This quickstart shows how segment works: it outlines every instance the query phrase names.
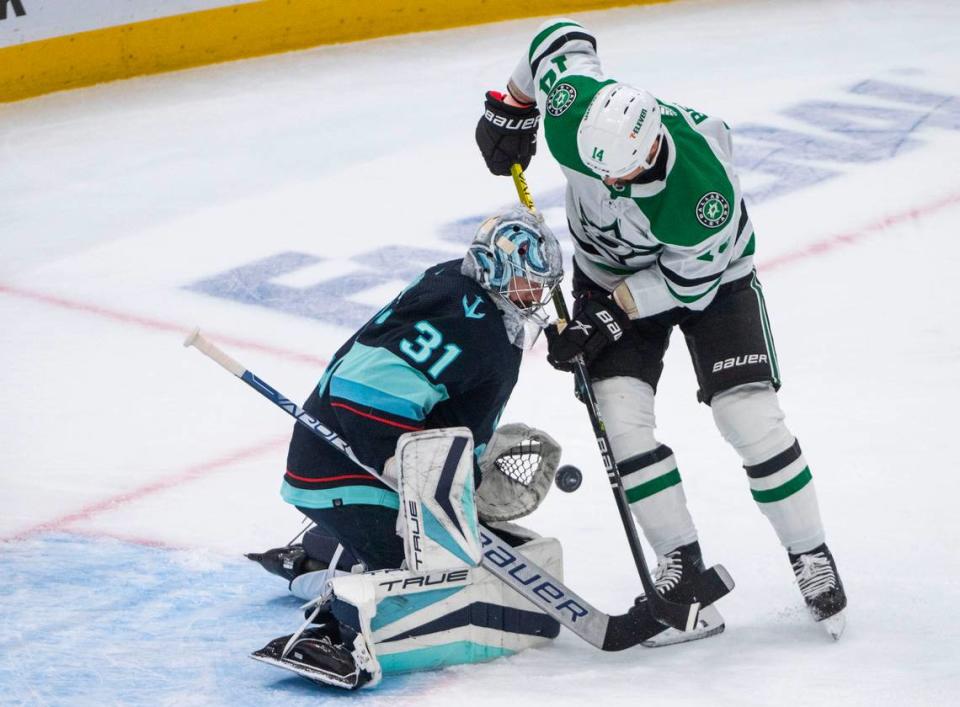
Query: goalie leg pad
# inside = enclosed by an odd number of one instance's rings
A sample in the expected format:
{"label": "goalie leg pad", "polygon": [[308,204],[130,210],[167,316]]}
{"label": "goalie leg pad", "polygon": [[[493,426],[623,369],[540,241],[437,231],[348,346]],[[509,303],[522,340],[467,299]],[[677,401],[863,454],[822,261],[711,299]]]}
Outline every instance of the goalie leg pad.
{"label": "goalie leg pad", "polygon": [[403,538],[407,567],[413,572],[424,573],[479,565],[481,556],[473,474],[473,442],[471,432],[466,428],[444,428],[404,434],[399,438],[395,457],[399,484],[401,511],[398,515],[398,534]]}
{"label": "goalie leg pad", "polygon": [[[353,630],[368,631],[365,645],[371,646],[371,658],[383,675],[435,669],[458,664],[483,662],[549,643],[559,632],[559,624],[482,567],[472,567],[433,572],[425,574],[402,570],[359,574],[335,578],[331,581],[333,614]],[[551,538],[537,538],[522,545],[524,554],[555,576],[562,577],[562,556],[559,542]],[[374,595],[375,601],[356,601]]]}

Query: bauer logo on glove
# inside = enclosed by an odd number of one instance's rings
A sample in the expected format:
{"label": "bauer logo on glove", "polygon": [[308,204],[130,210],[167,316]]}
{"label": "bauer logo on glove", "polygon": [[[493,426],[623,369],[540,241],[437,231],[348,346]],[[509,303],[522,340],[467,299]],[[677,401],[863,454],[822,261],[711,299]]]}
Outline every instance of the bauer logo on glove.
{"label": "bauer logo on glove", "polygon": [[483,115],[478,122],[475,133],[476,141],[488,169],[495,175],[509,176],[511,166],[518,162],[525,170],[536,151],[536,141],[539,122],[539,111],[535,105],[511,105],[506,102],[507,95],[494,91],[486,93]]}
{"label": "bauer logo on glove", "polygon": [[566,371],[573,371],[573,360],[581,354],[585,363],[589,363],[608,345],[621,339],[628,319],[610,298],[599,299],[587,299],[579,310],[577,316],[563,328],[559,323],[547,328],[546,333],[548,341],[548,361],[555,369]]}

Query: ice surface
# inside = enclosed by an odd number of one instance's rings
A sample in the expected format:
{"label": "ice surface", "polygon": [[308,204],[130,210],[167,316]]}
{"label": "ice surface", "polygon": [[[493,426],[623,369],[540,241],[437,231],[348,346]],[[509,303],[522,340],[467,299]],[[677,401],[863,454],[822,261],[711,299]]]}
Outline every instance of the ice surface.
{"label": "ice surface", "polygon": [[[960,173],[960,7],[953,2],[688,2],[584,14],[610,73],[731,123],[758,234],[758,258],[783,371],[782,404],[812,466],[830,542],[850,597],[847,632],[837,644],[807,619],[784,552],[750,498],[744,472],[695,398],[694,378],[680,336],[670,351],[658,398],[659,436],[675,450],[707,560],[726,564],[738,586],[721,604],[728,630],[716,639],[668,648],[602,655],[567,632],[551,647],[487,664],[392,680],[377,691],[341,696],[251,662],[245,654],[297,626],[300,617],[283,584],[240,556],[285,542],[300,529],[298,514],[278,498],[290,420],[180,341],[195,324],[290,398],[303,399],[351,327],[425,263],[456,256],[477,219],[514,201],[512,183],[487,175],[471,137],[484,90],[505,83],[537,19],[332,47],[122,82],[0,106],[0,368],[3,372],[0,467],[0,702],[18,704],[315,704],[343,699],[390,705],[490,704],[851,705],[948,705],[960,689],[960,569],[955,407],[960,391],[958,308]],[[548,368],[540,347],[528,356],[505,418],[542,426],[565,444],[565,461],[584,470],[584,483],[574,495],[552,494],[528,525],[563,540],[568,584],[609,612],[622,611],[640,590],[582,407],[572,399],[570,379]],[[527,172],[534,196],[561,231],[562,177],[544,150]]]}

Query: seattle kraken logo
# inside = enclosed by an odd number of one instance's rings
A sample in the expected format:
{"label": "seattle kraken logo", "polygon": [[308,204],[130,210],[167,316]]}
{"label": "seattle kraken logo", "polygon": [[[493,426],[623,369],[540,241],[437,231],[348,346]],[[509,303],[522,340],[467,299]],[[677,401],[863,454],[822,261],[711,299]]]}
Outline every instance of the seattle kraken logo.
{"label": "seattle kraken logo", "polygon": [[478,311],[478,308],[483,302],[482,298],[478,295],[472,304],[468,304],[468,299],[466,295],[463,296],[462,303],[465,317],[472,319],[481,319],[485,317],[486,313],[484,312]]}

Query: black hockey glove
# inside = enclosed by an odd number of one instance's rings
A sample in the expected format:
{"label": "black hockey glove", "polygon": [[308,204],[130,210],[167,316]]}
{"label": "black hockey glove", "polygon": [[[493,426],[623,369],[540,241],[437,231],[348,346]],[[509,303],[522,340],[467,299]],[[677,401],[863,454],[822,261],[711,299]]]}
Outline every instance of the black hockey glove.
{"label": "black hockey glove", "polygon": [[490,91],[486,93],[484,114],[478,122],[475,133],[476,141],[488,168],[494,175],[509,176],[511,165],[518,162],[525,170],[536,151],[536,142],[539,119],[539,112],[535,105],[523,107],[510,106],[503,102],[506,94]]}
{"label": "black hockey glove", "polygon": [[548,344],[548,362],[555,368],[562,371],[572,371],[574,367],[573,359],[579,354],[583,355],[585,363],[589,363],[608,345],[620,339],[629,323],[628,318],[609,297],[587,298],[576,315],[560,333],[555,323],[547,328],[546,333]]}

